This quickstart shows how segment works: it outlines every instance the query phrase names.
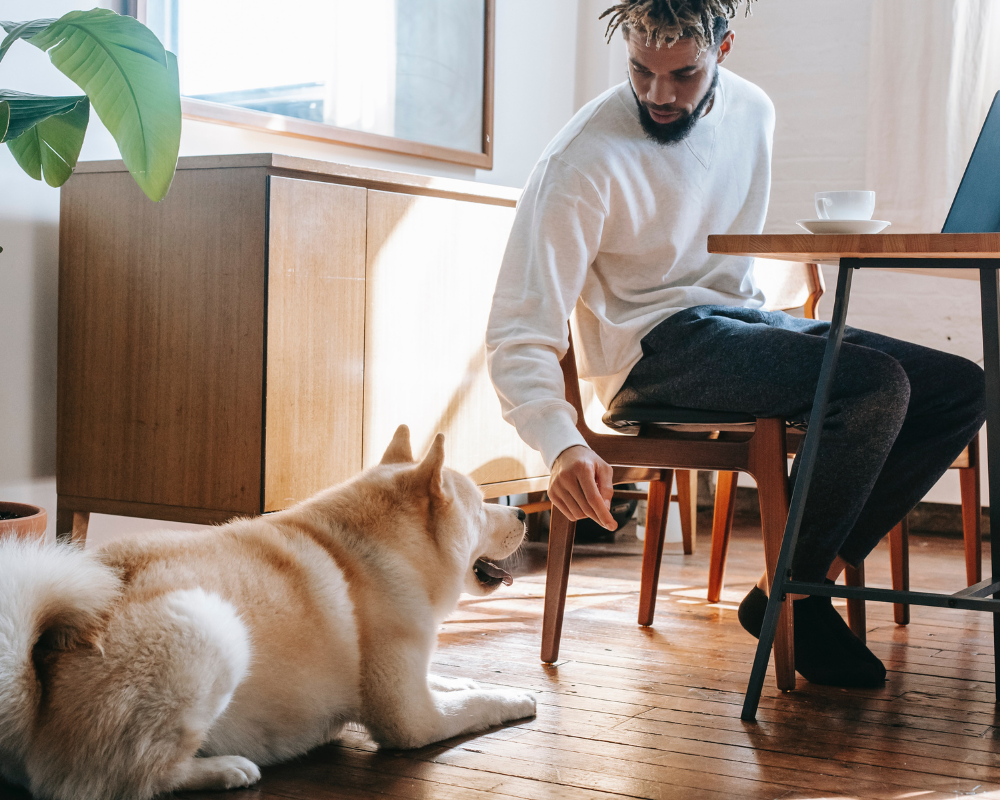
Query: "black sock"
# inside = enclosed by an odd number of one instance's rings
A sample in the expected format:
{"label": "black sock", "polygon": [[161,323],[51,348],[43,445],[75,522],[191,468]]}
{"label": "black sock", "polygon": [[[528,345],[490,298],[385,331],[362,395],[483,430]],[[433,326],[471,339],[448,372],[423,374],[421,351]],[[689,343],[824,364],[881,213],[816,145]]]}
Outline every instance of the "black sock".
{"label": "black sock", "polygon": [[885,681],[886,671],[882,664],[852,632],[827,597],[811,596],[794,601],[795,668],[810,682],[826,685],[861,687],[879,686]]}
{"label": "black sock", "polygon": [[[856,637],[833,607],[830,598],[816,596],[794,601],[794,624],[795,668],[810,682],[826,685],[859,687],[880,685],[884,682],[886,671],[880,660]],[[755,585],[741,603],[738,614],[741,625],[755,638],[759,638],[767,603],[767,595]]]}
{"label": "black sock", "polygon": [[[824,598],[835,616],[830,617],[831,623],[837,634],[838,639],[842,644],[846,648],[857,657],[862,659],[882,670],[884,675],[884,665],[862,640],[855,635],[841,615],[832,608],[831,598]],[[825,583],[832,585],[836,582],[825,578]]]}
{"label": "black sock", "polygon": [[738,611],[738,618],[743,628],[755,638],[759,639],[765,614],[768,597],[765,592],[755,585],[741,602]]}

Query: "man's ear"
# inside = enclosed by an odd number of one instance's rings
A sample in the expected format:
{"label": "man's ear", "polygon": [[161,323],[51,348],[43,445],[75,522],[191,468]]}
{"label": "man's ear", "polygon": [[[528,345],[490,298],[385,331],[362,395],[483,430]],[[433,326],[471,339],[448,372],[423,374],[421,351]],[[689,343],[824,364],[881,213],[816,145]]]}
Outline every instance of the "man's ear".
{"label": "man's ear", "polygon": [[397,429],[381,460],[380,464],[411,463],[414,461],[411,448],[409,430],[406,425],[400,425]]}
{"label": "man's ear", "polygon": [[730,54],[732,50],[735,37],[735,33],[731,30],[729,30],[724,38],[720,43],[718,47],[717,60],[717,64],[722,64]]}
{"label": "man's ear", "polygon": [[423,461],[416,467],[416,479],[419,485],[426,487],[432,503],[448,503],[451,499],[446,490],[444,483],[443,469],[444,465],[444,434],[438,433]]}

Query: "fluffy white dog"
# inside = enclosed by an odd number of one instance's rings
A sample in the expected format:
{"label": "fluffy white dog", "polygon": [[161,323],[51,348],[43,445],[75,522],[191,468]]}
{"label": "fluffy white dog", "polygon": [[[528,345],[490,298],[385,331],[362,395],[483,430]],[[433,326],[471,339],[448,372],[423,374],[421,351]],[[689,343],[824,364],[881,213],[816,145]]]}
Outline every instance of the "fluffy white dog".
{"label": "fluffy white dog", "polygon": [[511,577],[492,562],[514,553],[524,536],[522,511],[486,503],[470,479],[443,467],[443,438],[439,434],[424,461],[413,463],[406,426],[399,429],[379,465],[288,510],[195,533],[163,532],[122,539],[96,551],[0,540],[0,773],[40,797],[73,800],[149,797],[167,791],[245,787],[260,779],[258,766],[291,758],[335,737],[347,722],[361,723],[383,747],[412,748],[535,714],[535,699],[523,691],[482,689],[471,683],[427,675],[440,622],[455,608],[461,592],[486,595]]}

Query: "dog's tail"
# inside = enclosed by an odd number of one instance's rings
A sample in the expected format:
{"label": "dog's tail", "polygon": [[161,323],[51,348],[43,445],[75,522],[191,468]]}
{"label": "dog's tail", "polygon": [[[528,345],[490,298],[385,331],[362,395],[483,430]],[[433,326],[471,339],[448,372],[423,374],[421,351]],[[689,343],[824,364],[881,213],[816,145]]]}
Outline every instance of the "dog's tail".
{"label": "dog's tail", "polygon": [[35,664],[36,648],[65,649],[93,636],[121,591],[121,580],[115,571],[104,565],[92,554],[74,546],[44,544],[10,537],[0,537],[0,753],[19,754],[24,747],[43,691]]}

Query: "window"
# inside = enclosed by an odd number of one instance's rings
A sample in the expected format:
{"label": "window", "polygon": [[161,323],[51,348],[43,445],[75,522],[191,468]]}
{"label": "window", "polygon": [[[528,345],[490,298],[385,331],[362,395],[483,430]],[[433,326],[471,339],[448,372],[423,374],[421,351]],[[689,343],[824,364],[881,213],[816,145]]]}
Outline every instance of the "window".
{"label": "window", "polygon": [[299,0],[292,15],[270,0],[133,0],[133,10],[178,58],[185,116],[305,137],[412,154],[486,168],[492,167],[492,79],[494,0]]}

